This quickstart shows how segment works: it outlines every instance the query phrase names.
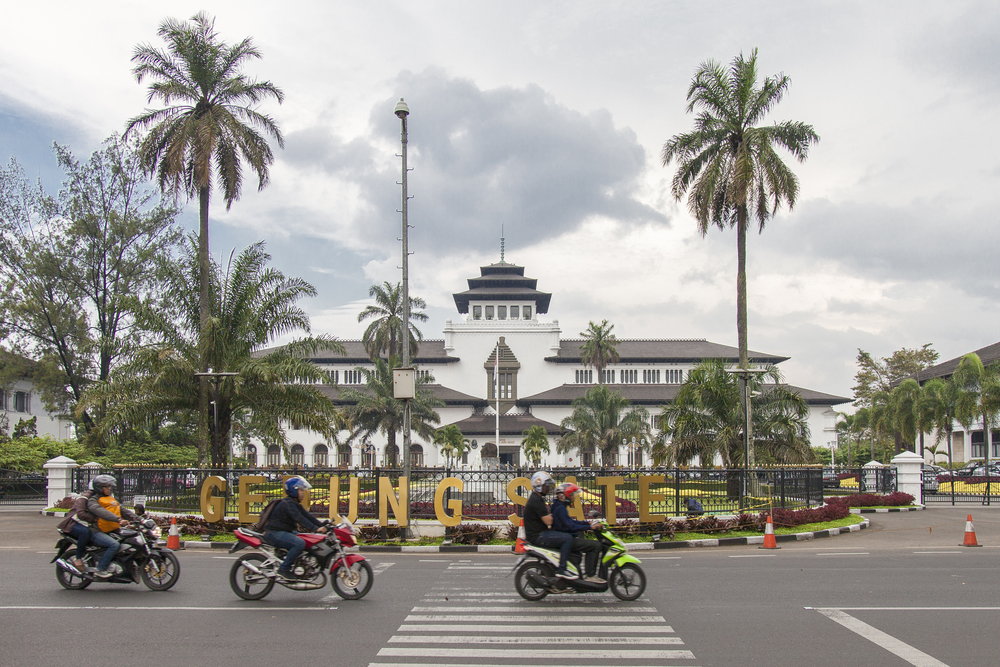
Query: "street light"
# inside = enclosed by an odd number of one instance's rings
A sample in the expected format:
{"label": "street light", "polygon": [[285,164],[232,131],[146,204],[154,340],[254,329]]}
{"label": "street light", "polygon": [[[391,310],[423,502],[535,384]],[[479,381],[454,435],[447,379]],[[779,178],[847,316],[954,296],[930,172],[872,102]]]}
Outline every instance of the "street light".
{"label": "street light", "polygon": [[[409,114],[408,106],[401,97],[394,109],[394,113],[401,121],[401,159],[402,163],[401,198],[401,209],[402,281],[402,317],[400,338],[402,339],[402,369],[409,369],[410,363],[409,336],[409,324],[410,310],[408,284],[408,223],[407,158],[407,118]],[[410,403],[409,398],[404,398],[403,465],[403,476],[407,479],[408,489],[411,475],[411,462]],[[404,537],[408,537],[408,531],[402,528],[401,532]],[[406,512],[407,520],[409,516],[409,503]]]}
{"label": "street light", "polygon": [[744,508],[746,498],[749,494],[748,482],[749,478],[749,471],[751,431],[751,400],[748,379],[752,374],[760,374],[769,372],[768,368],[725,368],[725,372],[739,375],[741,400],[743,407],[744,422],[743,426],[744,446],[744,473],[742,483],[742,489],[740,505],[740,510]]}

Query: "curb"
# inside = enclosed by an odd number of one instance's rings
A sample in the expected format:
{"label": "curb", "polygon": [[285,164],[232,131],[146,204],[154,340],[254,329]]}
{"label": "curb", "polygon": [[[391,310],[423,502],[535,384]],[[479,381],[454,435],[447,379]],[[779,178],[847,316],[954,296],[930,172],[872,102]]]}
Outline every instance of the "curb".
{"label": "curb", "polygon": [[914,506],[912,507],[888,508],[854,509],[855,508],[849,509],[852,514],[894,513],[899,512],[923,511],[927,506]]}

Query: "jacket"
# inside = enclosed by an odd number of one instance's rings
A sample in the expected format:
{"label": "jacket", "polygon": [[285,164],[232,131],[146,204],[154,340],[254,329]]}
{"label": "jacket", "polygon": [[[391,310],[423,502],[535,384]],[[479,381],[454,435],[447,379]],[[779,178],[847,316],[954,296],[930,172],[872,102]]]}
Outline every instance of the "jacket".
{"label": "jacket", "polygon": [[550,510],[553,518],[552,525],[553,530],[569,533],[575,536],[580,531],[590,530],[591,526],[589,522],[575,520],[570,517],[568,513],[567,505],[564,501],[556,499],[551,505]]}
{"label": "jacket", "polygon": [[[100,529],[96,524],[100,520],[116,523],[120,523],[122,517],[104,508],[100,502],[100,495],[94,492],[88,500],[87,507],[87,511],[95,517],[95,521],[91,523],[91,528],[96,529]],[[134,512],[124,507],[120,507],[121,515],[128,520],[134,520],[138,517]]]}
{"label": "jacket", "polygon": [[318,529],[322,525],[317,518],[302,508],[298,501],[287,496],[283,501],[277,504],[272,511],[264,528],[265,532],[272,531],[296,532],[298,525],[311,529]]}
{"label": "jacket", "polygon": [[87,508],[89,500],[94,494],[93,490],[88,490],[74,498],[70,511],[66,515],[63,521],[58,524],[57,529],[63,532],[69,532],[74,522],[86,526],[97,522],[97,517],[90,513]]}

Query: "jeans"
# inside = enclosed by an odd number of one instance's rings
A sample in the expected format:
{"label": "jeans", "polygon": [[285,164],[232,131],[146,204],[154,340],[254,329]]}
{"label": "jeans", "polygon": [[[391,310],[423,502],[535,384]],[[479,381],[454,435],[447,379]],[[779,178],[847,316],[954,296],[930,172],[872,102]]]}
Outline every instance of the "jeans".
{"label": "jeans", "polygon": [[92,531],[91,536],[91,542],[97,546],[106,548],[97,566],[97,570],[102,571],[106,570],[120,548],[120,543],[107,533],[99,531]]}
{"label": "jeans", "polygon": [[278,548],[287,550],[287,554],[280,567],[281,570],[290,571],[295,562],[305,549],[305,541],[294,533],[286,531],[267,531],[264,536],[264,540],[268,543]]}
{"label": "jeans", "polygon": [[86,526],[75,521],[70,528],[69,535],[76,540],[76,550],[75,557],[79,559],[83,558],[87,546],[91,539],[91,530]]}
{"label": "jeans", "polygon": [[572,550],[574,539],[571,534],[549,529],[540,533],[536,543],[540,546],[545,548],[556,549],[560,550],[559,570],[565,570],[567,560]]}
{"label": "jeans", "polygon": [[572,551],[582,552],[585,557],[585,568],[584,572],[586,576],[591,576],[599,574],[597,570],[600,556],[603,548],[599,541],[587,539],[580,537],[574,537],[572,544]]}

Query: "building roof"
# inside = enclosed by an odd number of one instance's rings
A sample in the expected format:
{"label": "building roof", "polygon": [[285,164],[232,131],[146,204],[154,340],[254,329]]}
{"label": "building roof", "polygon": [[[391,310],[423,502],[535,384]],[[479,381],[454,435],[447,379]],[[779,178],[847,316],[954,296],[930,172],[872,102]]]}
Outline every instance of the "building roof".
{"label": "building roof", "polygon": [[[673,363],[700,362],[706,359],[721,359],[725,361],[735,363],[739,361],[739,348],[710,342],[705,339],[617,339],[616,350],[620,358],[620,363]],[[581,348],[585,342],[583,339],[565,339],[560,341],[560,350],[556,356],[545,357],[546,361],[558,363],[581,363]],[[751,362],[777,364],[788,359],[788,357],[753,351],[747,351]]]}
{"label": "building roof", "polygon": [[480,301],[508,301],[513,300],[534,302],[536,313],[542,314],[547,313],[551,297],[551,293],[544,293],[537,290],[537,279],[524,277],[524,267],[502,262],[480,267],[482,276],[468,279],[469,290],[453,294],[459,313],[465,314],[469,313],[469,302],[473,300]]}
{"label": "building roof", "polygon": [[[656,406],[672,402],[676,397],[682,385],[676,384],[615,384],[607,386],[619,392],[621,396],[635,405]],[[570,405],[574,399],[583,397],[595,384],[566,384],[531,396],[519,398],[516,403],[520,406],[529,407],[535,405]],[[783,385],[788,389],[800,395],[810,405],[836,405],[848,403],[853,399],[841,397],[790,385]]]}
{"label": "building roof", "polygon": [[[319,349],[309,359],[315,363],[320,364],[368,365],[372,363],[361,340],[343,340],[338,342],[344,346],[347,355],[342,355],[330,349]],[[457,357],[452,357],[447,355],[444,350],[444,340],[436,340],[426,339],[418,343],[418,351],[412,362],[416,364],[431,364],[454,363],[461,360]],[[256,354],[261,356],[280,348],[268,348]]]}
{"label": "building roof", "polygon": [[[504,435],[515,435],[519,436],[530,427],[536,425],[541,426],[549,435],[555,435],[561,432],[560,426],[537,418],[530,414],[502,414],[500,418],[500,432]],[[475,414],[469,417],[454,423],[458,426],[464,436],[479,435],[495,435],[496,429],[496,414]]]}
{"label": "building roof", "polygon": [[[935,378],[947,378],[952,375],[965,355],[963,355],[922,370],[914,377],[922,384],[928,380]],[[986,365],[1000,360],[1000,341],[974,351],[979,357],[983,364]]]}
{"label": "building roof", "polygon": [[[425,384],[420,387],[429,391],[433,397],[444,402],[446,406],[456,405],[485,407],[489,402],[482,398],[472,396],[438,384]],[[341,393],[346,389],[353,389],[363,392],[368,391],[364,385],[317,385],[317,388],[335,404],[350,404],[350,402],[341,399]]]}

